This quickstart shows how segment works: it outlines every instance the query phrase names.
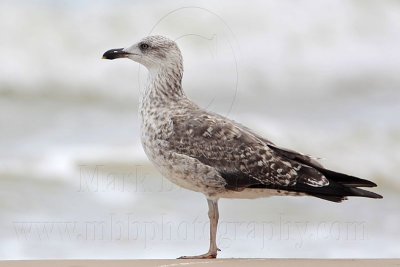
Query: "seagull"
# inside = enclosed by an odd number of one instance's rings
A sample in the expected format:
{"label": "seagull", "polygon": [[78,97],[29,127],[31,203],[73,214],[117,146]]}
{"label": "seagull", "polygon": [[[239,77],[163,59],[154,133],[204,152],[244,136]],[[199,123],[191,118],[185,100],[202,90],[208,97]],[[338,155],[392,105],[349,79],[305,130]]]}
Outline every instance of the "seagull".
{"label": "seagull", "polygon": [[219,250],[217,246],[217,229],[219,217],[218,204],[219,199],[224,198],[250,199],[273,196],[310,196],[333,202],[340,202],[352,196],[372,198],[383,198],[380,195],[358,187],[373,187],[377,185],[370,181],[330,170],[324,167],[313,157],[277,145],[246,127],[232,120],[199,107],[186,96],[182,88],[183,62],[180,50],[174,41],[162,36],[148,36],[132,46],[108,50],[103,55],[104,59],[128,58],[148,68],[148,79],[144,92],[142,92],[139,107],[139,112],[141,127],[141,141],[146,155],[164,177],[181,187],[204,194],[207,200],[210,225],[210,245],[207,253],[195,256],[183,256],[179,258],[192,259],[216,258]]}

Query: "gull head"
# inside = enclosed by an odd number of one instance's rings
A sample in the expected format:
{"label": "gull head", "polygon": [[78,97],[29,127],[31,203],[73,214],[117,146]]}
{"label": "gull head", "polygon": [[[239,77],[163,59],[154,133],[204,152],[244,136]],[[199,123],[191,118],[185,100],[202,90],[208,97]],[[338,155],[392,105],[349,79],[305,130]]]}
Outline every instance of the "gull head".
{"label": "gull head", "polygon": [[162,36],[148,36],[143,39],[137,43],[125,48],[110,49],[103,54],[103,59],[109,59],[111,60],[119,58],[127,58],[139,63],[143,65],[151,71],[160,69],[161,68],[177,67],[181,68],[182,64],[182,58],[181,53],[177,45],[174,41]]}

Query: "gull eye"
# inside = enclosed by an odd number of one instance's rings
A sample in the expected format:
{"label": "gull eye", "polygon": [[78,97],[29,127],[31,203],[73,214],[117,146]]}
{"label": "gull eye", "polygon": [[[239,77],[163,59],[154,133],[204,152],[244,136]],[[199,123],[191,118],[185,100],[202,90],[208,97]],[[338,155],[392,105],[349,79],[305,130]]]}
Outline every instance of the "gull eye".
{"label": "gull eye", "polygon": [[149,45],[145,43],[141,43],[143,44],[140,44],[140,48],[141,50],[145,50],[149,48]]}

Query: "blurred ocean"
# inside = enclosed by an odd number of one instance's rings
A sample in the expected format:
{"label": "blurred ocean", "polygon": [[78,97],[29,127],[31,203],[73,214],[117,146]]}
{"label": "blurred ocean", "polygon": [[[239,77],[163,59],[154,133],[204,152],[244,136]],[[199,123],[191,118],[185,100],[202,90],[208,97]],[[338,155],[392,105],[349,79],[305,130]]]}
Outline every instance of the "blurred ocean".
{"label": "blurred ocean", "polygon": [[391,0],[279,1],[153,1],[56,1],[0,0],[0,57],[0,259],[76,258],[171,258],[205,252],[208,247],[207,205],[203,196],[175,187],[156,173],[147,160],[140,145],[137,112],[139,95],[144,85],[146,70],[127,60],[111,61],[100,60],[104,51],[133,44],[148,34],[161,34],[177,40],[185,60],[184,86],[188,95],[199,104],[241,122],[280,145],[322,158],[322,163],[332,169],[372,180],[380,186],[374,191],[384,195],[384,200],[353,199],[338,205],[311,198],[273,198],[248,201],[222,200],[220,205],[221,221],[219,232],[220,257],[332,257],[353,258],[398,257],[400,253],[400,180],[397,174],[400,162],[400,2]]}

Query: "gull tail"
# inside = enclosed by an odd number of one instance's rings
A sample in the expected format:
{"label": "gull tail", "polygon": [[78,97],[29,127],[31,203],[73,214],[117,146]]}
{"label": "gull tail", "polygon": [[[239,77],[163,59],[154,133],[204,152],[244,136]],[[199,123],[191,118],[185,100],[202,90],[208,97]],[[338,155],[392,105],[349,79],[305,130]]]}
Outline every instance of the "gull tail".
{"label": "gull tail", "polygon": [[376,184],[368,180],[336,172],[322,168],[317,168],[317,170],[323,174],[330,182],[329,187],[333,190],[329,190],[329,192],[319,192],[311,193],[310,195],[323,199],[330,201],[336,202],[340,202],[347,199],[347,197],[362,197],[378,199],[384,198],[382,196],[376,193],[359,188],[357,187],[376,187]]}

